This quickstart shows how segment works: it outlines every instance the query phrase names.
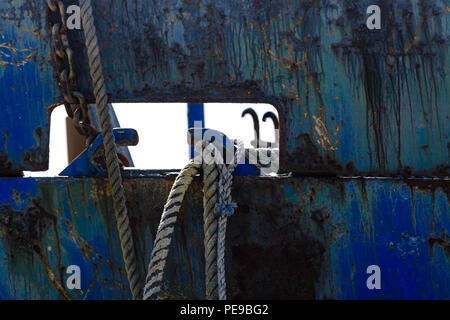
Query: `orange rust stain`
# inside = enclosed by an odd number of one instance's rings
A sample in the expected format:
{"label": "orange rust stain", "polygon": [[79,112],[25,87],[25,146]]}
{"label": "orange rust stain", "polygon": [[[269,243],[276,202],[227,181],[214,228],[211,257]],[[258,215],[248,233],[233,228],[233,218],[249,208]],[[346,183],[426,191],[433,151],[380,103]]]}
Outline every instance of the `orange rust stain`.
{"label": "orange rust stain", "polygon": [[335,127],[334,134],[335,136],[339,134],[340,130],[340,125],[336,125]]}
{"label": "orange rust stain", "polygon": [[314,115],[311,116],[314,120],[313,126],[313,130],[314,136],[316,140],[320,145],[324,153],[326,154],[331,151],[332,152],[337,151],[338,147],[334,145],[333,145],[328,129],[325,124],[323,120],[319,117]]}

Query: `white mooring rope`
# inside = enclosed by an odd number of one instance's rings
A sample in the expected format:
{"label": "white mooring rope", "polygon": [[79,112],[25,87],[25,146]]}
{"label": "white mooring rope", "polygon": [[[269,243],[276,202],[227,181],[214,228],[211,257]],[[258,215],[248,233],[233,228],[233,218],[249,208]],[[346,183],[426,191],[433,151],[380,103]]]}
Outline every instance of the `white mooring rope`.
{"label": "white mooring rope", "polygon": [[133,299],[138,299],[141,295],[141,282],[136,260],[135,250],[127,211],[125,195],[114,136],[112,122],[107,105],[108,101],[105,82],[102,69],[99,45],[98,43],[92,10],[91,0],[80,0],[81,13],[89,64],[89,69],[92,81],[98,116],[100,124],[102,136],[109,182],[111,186],[114,210],[123,259],[125,266],[126,273]]}
{"label": "white mooring rope", "polygon": [[222,164],[218,164],[220,174],[219,179],[219,199],[217,203],[217,214],[219,215],[218,228],[217,250],[218,288],[218,296],[219,300],[227,300],[226,289],[225,258],[225,245],[227,222],[227,218],[234,213],[234,209],[236,208],[236,204],[232,202],[231,194],[232,180],[233,176],[232,174],[237,164],[241,162],[243,156],[245,155],[243,142],[239,140],[237,148],[236,155],[231,165]]}
{"label": "white mooring rope", "polygon": [[[145,284],[143,299],[162,299],[161,289],[169,248],[180,208],[186,192],[194,177],[202,167],[203,171],[204,195],[203,199],[204,211],[203,215],[204,223],[205,269],[205,283],[207,299],[226,299],[225,262],[225,237],[227,221],[227,217],[232,214],[236,205],[231,200],[232,173],[244,155],[243,143],[238,141],[236,153],[231,164],[210,163],[210,159],[204,159],[202,166],[192,159],[177,177],[171,190],[163,212],[155,239]],[[205,154],[216,157],[219,151],[213,144],[209,144]]]}

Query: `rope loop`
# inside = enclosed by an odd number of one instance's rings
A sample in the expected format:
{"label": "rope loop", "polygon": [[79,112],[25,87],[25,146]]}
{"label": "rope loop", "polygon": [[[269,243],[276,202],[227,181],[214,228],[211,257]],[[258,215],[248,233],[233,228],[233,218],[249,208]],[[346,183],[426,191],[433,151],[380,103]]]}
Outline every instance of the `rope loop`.
{"label": "rope loop", "polygon": [[226,299],[225,262],[225,236],[227,217],[233,214],[237,204],[231,201],[232,172],[244,155],[243,142],[235,140],[233,147],[238,147],[230,164],[224,164],[220,150],[211,141],[201,140],[195,146],[196,151],[202,155],[208,156],[207,161],[200,162],[196,159],[192,159],[183,170],[181,170],[173,185],[164,208],[155,238],[144,289],[143,299],[163,299],[162,286],[165,268],[174,229],[185,194],[195,175],[202,169],[203,173],[203,206],[205,261],[205,283],[207,299]]}

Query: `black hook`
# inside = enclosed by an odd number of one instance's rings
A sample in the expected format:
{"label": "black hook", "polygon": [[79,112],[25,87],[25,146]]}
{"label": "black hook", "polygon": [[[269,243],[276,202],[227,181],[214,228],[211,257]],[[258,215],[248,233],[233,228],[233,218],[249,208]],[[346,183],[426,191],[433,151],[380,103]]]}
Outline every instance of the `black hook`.
{"label": "black hook", "polygon": [[279,122],[278,118],[273,112],[269,111],[265,113],[262,119],[264,122],[268,119],[266,118],[271,118],[272,122],[273,121],[275,129],[279,129]]}
{"label": "black hook", "polygon": [[280,125],[278,117],[273,113],[273,112],[269,111],[265,113],[262,119],[264,122],[269,118],[271,119],[274,125],[275,131],[275,142],[273,145],[273,147],[277,147],[279,142],[279,131]]}
{"label": "black hook", "polygon": [[243,111],[241,117],[243,118],[244,116],[248,114],[251,115],[252,119],[253,119],[253,123],[255,135],[255,139],[251,143],[254,148],[259,148],[260,137],[260,133],[259,120],[257,113],[252,108],[248,108]]}

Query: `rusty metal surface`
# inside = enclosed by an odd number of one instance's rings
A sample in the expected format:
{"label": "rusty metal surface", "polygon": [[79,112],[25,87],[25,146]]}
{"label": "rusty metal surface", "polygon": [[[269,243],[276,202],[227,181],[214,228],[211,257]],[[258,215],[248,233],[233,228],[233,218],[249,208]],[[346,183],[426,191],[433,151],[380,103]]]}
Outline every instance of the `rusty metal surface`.
{"label": "rusty metal surface", "polygon": [[[407,299],[450,299],[449,238],[450,222],[448,209],[450,192],[448,180],[341,179],[333,178],[270,178],[236,177],[232,196],[238,204],[238,210],[230,220],[227,238],[227,277],[230,298],[284,298]],[[121,258],[109,191],[104,180],[55,178],[35,179],[6,178],[0,180],[0,299],[56,299],[62,297],[55,288],[55,281],[65,286],[67,266],[75,264],[81,266],[81,292],[69,292],[75,299],[129,299]],[[188,193],[175,234],[168,262],[166,285],[172,297],[202,298],[204,293],[203,239],[201,182],[197,178]],[[142,270],[147,264],[162,209],[175,176],[161,176],[151,178],[130,178],[125,181],[131,224]],[[382,290],[368,290],[366,268],[373,264],[379,265],[382,271]],[[56,280],[50,282],[48,274],[54,274]]]}
{"label": "rusty metal surface", "polygon": [[[281,123],[280,170],[303,174],[380,175],[428,175],[447,176],[449,172],[449,110],[448,105],[449,69],[449,10],[445,0],[421,0],[403,1],[373,0],[271,1],[267,0],[197,1],[123,1],[104,0],[93,3],[109,95],[112,102],[156,101],[231,102],[270,102],[278,108]],[[60,100],[52,67],[49,61],[50,37],[47,27],[45,1],[2,1],[0,5],[0,57],[0,102],[6,111],[0,121],[1,134],[0,166],[3,171],[40,170],[47,166],[49,121],[45,109]],[[92,100],[87,61],[83,47],[82,31],[71,31],[69,37],[77,54],[76,68],[82,93]],[[369,31],[365,27],[366,7],[377,3],[382,9],[382,30]],[[21,148],[14,147],[20,136]],[[13,58],[7,58],[3,53],[12,54]]]}
{"label": "rusty metal surface", "polygon": [[[229,296],[233,298],[337,298],[348,299],[404,298],[450,299],[449,246],[449,153],[449,8],[445,0],[390,1],[386,0],[309,0],[131,1],[104,0],[93,3],[110,102],[267,102],[276,105],[280,118],[280,171],[295,173],[293,177],[274,178],[236,177],[233,194],[239,209],[230,221],[227,245]],[[55,299],[70,295],[78,299],[129,298],[109,192],[103,179],[52,178],[42,179],[0,178],[0,299],[28,298]],[[23,170],[46,170],[48,163],[49,118],[51,109],[62,102],[50,55],[50,37],[45,1],[0,0],[0,176],[17,175]],[[200,181],[195,181],[187,197],[169,259],[166,287],[172,297],[203,298],[202,199]],[[173,175],[135,170],[124,180],[140,267],[144,274],[162,209],[173,181]],[[77,54],[76,67],[80,91],[93,102],[82,31],[70,31],[69,38]],[[366,7],[377,3],[382,9],[382,31],[368,31],[365,27]],[[65,267],[74,264],[82,267],[82,290],[67,292]],[[382,291],[371,291],[366,288],[366,267],[375,263],[382,268]],[[440,176],[440,179],[367,178],[363,179],[299,177],[303,175]]]}
{"label": "rusty metal surface", "polygon": [[57,91],[56,83],[53,78],[53,71],[49,63],[47,55],[49,51],[49,40],[46,30],[45,16],[41,1],[0,1],[0,104],[2,108],[2,114],[0,122],[0,171],[8,174],[26,169],[38,171],[47,169],[48,163],[49,117],[46,108],[56,101]]}

